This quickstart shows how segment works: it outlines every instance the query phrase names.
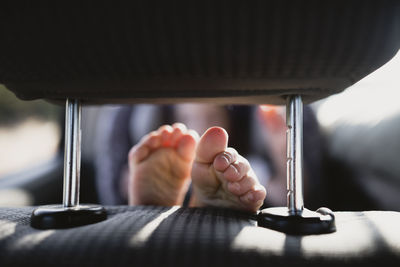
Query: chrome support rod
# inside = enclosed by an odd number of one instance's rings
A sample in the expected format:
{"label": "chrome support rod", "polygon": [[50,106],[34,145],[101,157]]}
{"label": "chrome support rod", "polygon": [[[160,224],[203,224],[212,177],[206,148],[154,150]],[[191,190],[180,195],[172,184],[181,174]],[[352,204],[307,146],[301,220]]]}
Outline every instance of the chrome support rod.
{"label": "chrome support rod", "polygon": [[81,105],[78,99],[67,99],[66,102],[65,127],[65,139],[64,162],[64,177],[63,200],[63,207],[75,207],[79,205],[79,196],[81,157]]}
{"label": "chrome support rod", "polygon": [[63,205],[50,205],[43,207],[39,207],[32,212],[31,219],[31,226],[38,229],[53,229],[68,228],[95,223],[105,220],[107,216],[106,210],[102,206],[94,205],[79,205],[80,176],[81,158],[81,105],[79,100],[75,99],[66,99],[65,131],[64,171]]}
{"label": "chrome support rod", "polygon": [[303,194],[303,104],[301,96],[297,95],[287,97],[286,112],[286,118],[287,130],[286,134],[287,144],[287,188],[288,192],[287,197],[287,203],[289,214],[293,215],[302,213],[304,207]]}

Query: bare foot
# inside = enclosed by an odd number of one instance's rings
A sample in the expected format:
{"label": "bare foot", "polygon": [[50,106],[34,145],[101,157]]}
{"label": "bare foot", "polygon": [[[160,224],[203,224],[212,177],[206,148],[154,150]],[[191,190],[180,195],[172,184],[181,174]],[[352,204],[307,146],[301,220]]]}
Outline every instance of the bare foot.
{"label": "bare foot", "polygon": [[199,142],[192,171],[192,178],[193,192],[191,202],[191,206],[199,207],[206,206],[226,207],[253,212],[256,212],[262,205],[266,195],[266,190],[259,182],[248,161],[237,153],[233,148],[227,148],[228,139],[228,135],[225,130],[219,127],[211,127],[204,133]]}
{"label": "bare foot", "polygon": [[168,206],[179,205],[182,203],[188,188],[192,164],[195,154],[195,150],[198,137],[197,133],[191,130],[187,130],[185,126],[181,123],[177,123],[172,126],[164,125],[157,130],[143,137],[141,141],[130,150],[129,155],[129,167],[130,171],[129,184],[129,205],[157,205]]}

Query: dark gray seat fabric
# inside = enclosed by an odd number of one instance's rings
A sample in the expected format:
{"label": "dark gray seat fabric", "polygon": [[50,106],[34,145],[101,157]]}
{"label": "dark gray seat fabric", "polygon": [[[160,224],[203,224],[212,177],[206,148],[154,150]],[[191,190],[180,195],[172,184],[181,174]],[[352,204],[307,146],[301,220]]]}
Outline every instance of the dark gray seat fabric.
{"label": "dark gray seat fabric", "polygon": [[173,102],[204,101],[229,104],[240,103],[285,103],[282,96],[295,93],[302,94],[306,102],[340,92],[387,62],[400,49],[400,2],[396,0],[303,0],[297,1],[279,0],[240,1],[232,0],[180,1],[141,1],[81,1],[77,4],[69,1],[46,1],[28,4],[12,0],[0,7],[0,81],[23,99],[58,99],[64,101],[65,97],[78,98],[90,103],[109,102]]}
{"label": "dark gray seat fabric", "polygon": [[290,236],[271,230],[254,226],[255,222],[250,215],[229,210],[218,209],[139,206],[133,207],[123,206],[107,207],[109,218],[105,221],[96,224],[63,230],[37,230],[29,227],[29,219],[32,208],[0,208],[0,266],[158,266],[320,266],[397,266],[400,262],[400,213],[376,211],[364,212],[336,212],[337,233],[313,236]]}

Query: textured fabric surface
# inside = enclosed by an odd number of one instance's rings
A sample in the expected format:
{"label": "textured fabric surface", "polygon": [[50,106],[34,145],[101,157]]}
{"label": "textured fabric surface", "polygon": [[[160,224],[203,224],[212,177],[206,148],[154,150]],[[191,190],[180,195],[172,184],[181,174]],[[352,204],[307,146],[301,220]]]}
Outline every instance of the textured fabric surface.
{"label": "textured fabric surface", "polygon": [[387,62],[400,47],[400,2],[396,0],[341,0],[329,1],[307,0],[294,1],[282,0],[238,1],[224,0],[192,1],[107,1],[42,1],[33,3],[22,1],[8,1],[0,7],[0,81],[23,99],[45,98],[52,99],[63,99],[68,96],[80,98],[89,102],[153,102],[160,98],[162,102],[197,101],[211,101],[223,103],[281,103],[283,94],[302,93],[307,101],[316,99],[339,92]]}
{"label": "textured fabric surface", "polygon": [[400,259],[400,233],[398,229],[400,222],[400,212],[336,212],[337,233],[309,236],[290,236],[264,228],[256,227],[255,223],[249,215],[222,209],[210,209],[139,206],[135,207],[115,206],[107,208],[109,216],[107,220],[96,224],[61,230],[37,230],[29,227],[29,219],[32,208],[0,208],[0,266],[185,266],[311,266],[369,266],[373,265],[388,266],[398,266]]}

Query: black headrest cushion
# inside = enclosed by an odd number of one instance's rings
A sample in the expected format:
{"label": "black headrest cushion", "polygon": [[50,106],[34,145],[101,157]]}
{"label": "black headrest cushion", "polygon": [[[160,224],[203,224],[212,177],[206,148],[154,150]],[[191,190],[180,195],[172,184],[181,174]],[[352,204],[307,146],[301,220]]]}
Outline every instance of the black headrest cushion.
{"label": "black headrest cushion", "polygon": [[0,7],[0,81],[23,99],[45,98],[50,99],[79,98],[88,102],[159,101],[166,102],[189,101],[214,101],[224,103],[281,103],[283,95],[301,93],[308,102],[343,90],[387,62],[400,48],[400,0],[345,0],[327,1],[311,0],[293,1],[285,0],[236,1],[228,0],[182,1],[141,1],[38,1],[20,4],[24,1],[10,1]]}

